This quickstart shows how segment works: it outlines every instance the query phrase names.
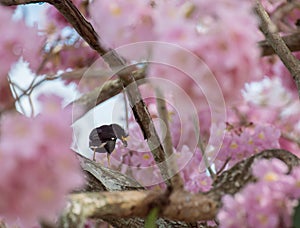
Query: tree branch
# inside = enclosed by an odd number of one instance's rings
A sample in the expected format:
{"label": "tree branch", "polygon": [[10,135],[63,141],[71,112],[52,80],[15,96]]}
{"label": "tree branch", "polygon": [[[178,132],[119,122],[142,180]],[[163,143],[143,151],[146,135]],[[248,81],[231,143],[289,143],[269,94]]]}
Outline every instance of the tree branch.
{"label": "tree branch", "polygon": [[[104,220],[111,224],[114,228],[119,228],[117,227],[123,228],[127,227],[134,228],[140,228],[145,226],[145,222],[144,219],[138,218],[118,219],[112,218],[108,218],[106,219],[102,219]],[[174,221],[160,218],[156,221],[156,225],[160,228],[190,228],[190,226],[186,223],[178,221]]]}
{"label": "tree branch", "polygon": [[[76,190],[75,192],[93,192],[114,191],[143,190],[145,189],[135,181],[119,172],[102,166],[78,154],[79,159],[81,163],[81,166],[84,172],[86,183],[83,189]],[[103,217],[102,219],[115,227],[144,227],[144,219],[140,218],[123,218],[113,217]],[[160,218],[155,223],[160,227],[181,227],[190,227],[184,222],[178,222]],[[62,217],[61,222],[66,219]]]}
{"label": "tree branch", "polygon": [[170,195],[162,191],[134,191],[116,192],[86,193],[72,194],[69,199],[69,203],[64,213],[64,220],[66,224],[75,218],[79,219],[90,218],[120,218],[139,217],[143,218],[147,216],[151,209],[158,206],[161,208],[159,217],[165,218],[177,221],[194,222],[201,220],[209,220],[214,219],[221,204],[220,201],[223,195],[228,194],[234,194],[248,183],[256,180],[251,173],[251,166],[255,160],[265,158],[278,158],[287,164],[290,170],[294,167],[300,165],[300,159],[286,150],[273,149],[275,150],[267,150],[255,155],[240,162],[229,170],[223,173],[215,180],[212,190],[206,193],[191,194],[182,190],[173,191]]}
{"label": "tree branch", "polygon": [[[73,106],[79,112],[75,112],[75,116],[73,118],[74,121],[78,120],[81,117],[87,112],[96,106],[105,101],[120,93],[123,89],[123,85],[121,80],[119,77],[118,79],[110,80],[107,81],[102,85],[96,88],[91,91],[86,93],[76,100],[69,104],[69,106]],[[145,80],[140,80],[145,78],[145,73],[144,69],[139,69],[133,72],[132,73],[132,69],[129,69],[131,70],[121,72],[119,75],[124,75],[133,74],[134,78],[138,81],[138,84],[144,83],[147,81]]]}
{"label": "tree branch", "polygon": [[[114,191],[135,190],[143,190],[144,188],[138,182],[119,172],[105,167],[79,154],[77,154],[78,158],[79,158],[80,164],[83,170],[89,173],[94,177],[104,186],[107,191]],[[87,185],[89,186],[90,181],[94,182],[94,180],[92,179],[85,179],[88,181]],[[97,189],[93,189],[94,192]]]}
{"label": "tree branch", "polygon": [[69,0],[48,0],[44,1],[54,6],[65,18],[73,27],[78,33],[90,46],[92,48],[97,51],[100,55],[103,55],[109,51],[110,50],[102,46],[101,45],[100,38],[96,32],[93,27],[85,18],[73,3]]}
{"label": "tree branch", "polygon": [[[300,32],[295,32],[295,33],[281,37],[284,42],[291,51],[300,51]],[[263,40],[265,41],[261,41],[258,43],[262,51],[261,55],[264,56],[272,55],[276,53],[275,52],[274,50],[267,40]]]}
{"label": "tree branch", "polygon": [[[185,220],[189,222],[201,220],[207,220],[212,218],[216,213],[217,205],[214,200],[202,194],[192,194],[181,191],[176,191],[168,198],[163,191],[124,191],[122,192],[112,192],[90,193],[84,193],[72,194],[69,198],[69,204],[67,207],[67,211],[64,218],[72,217],[83,218],[105,218],[109,217],[122,218],[138,217],[145,218],[153,207],[159,206],[161,208],[161,217],[168,218],[174,220]],[[80,214],[75,215],[75,207]]]}
{"label": "tree branch", "polygon": [[267,40],[272,47],[276,53],[280,58],[291,74],[297,86],[299,95],[300,97],[300,61],[292,55],[291,51],[289,50],[287,46],[282,39],[277,31],[276,27],[263,7],[260,1],[258,0],[255,9],[257,13],[261,20],[261,29],[265,36]]}

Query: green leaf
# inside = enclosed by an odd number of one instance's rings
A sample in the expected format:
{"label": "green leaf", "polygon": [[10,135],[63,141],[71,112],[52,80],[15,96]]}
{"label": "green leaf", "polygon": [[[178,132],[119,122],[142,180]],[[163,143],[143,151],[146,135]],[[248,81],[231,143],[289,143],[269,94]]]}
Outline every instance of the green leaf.
{"label": "green leaf", "polygon": [[148,215],[145,220],[145,228],[156,228],[157,226],[156,227],[156,222],[158,215],[159,209],[157,208],[153,208]]}
{"label": "green leaf", "polygon": [[293,223],[293,228],[300,228],[300,201],[298,201],[298,205],[294,208]]}

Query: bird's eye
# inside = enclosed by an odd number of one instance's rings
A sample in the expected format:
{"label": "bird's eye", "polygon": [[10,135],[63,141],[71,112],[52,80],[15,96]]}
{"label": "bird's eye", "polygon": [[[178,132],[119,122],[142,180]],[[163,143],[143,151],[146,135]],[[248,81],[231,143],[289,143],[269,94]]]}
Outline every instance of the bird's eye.
{"label": "bird's eye", "polygon": [[111,140],[116,140],[116,138],[114,137],[112,137]]}

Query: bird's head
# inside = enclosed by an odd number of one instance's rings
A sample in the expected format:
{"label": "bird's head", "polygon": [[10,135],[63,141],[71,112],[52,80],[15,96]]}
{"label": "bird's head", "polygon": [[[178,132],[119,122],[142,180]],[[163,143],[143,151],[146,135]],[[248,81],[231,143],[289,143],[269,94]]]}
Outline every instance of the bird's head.
{"label": "bird's head", "polygon": [[115,134],[117,138],[121,140],[124,146],[127,147],[128,143],[127,144],[128,135],[122,127],[117,124],[111,124],[112,127]]}

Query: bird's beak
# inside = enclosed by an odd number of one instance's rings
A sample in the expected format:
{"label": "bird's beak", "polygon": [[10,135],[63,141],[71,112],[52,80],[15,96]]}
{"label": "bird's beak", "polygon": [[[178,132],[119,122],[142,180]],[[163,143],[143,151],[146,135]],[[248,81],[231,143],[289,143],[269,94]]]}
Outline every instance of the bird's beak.
{"label": "bird's beak", "polygon": [[128,144],[127,141],[129,137],[129,136],[124,137],[123,135],[121,138],[121,140],[122,142],[125,147],[127,147]]}

